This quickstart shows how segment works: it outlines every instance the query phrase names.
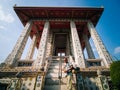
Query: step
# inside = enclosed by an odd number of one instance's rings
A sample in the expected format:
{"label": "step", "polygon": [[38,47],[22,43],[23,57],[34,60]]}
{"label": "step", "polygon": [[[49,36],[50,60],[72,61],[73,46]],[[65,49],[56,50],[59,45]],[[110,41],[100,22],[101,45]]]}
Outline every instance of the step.
{"label": "step", "polygon": [[[67,85],[45,85],[43,90],[68,90]],[[72,89],[72,90],[76,90],[74,85]]]}
{"label": "step", "polygon": [[54,59],[50,60],[53,61],[57,61],[58,62],[60,60]]}
{"label": "step", "polygon": [[67,89],[66,85],[45,85],[43,90],[67,90]]}
{"label": "step", "polygon": [[[48,78],[57,77],[58,77],[58,73],[47,73],[46,77]],[[62,73],[62,77],[65,77],[66,75],[66,73]]]}
{"label": "step", "polygon": [[[55,65],[50,65],[49,68],[54,68],[52,69],[57,68],[59,69],[59,66]],[[61,67],[64,68],[64,66]]]}
{"label": "step", "polygon": [[[58,73],[59,71],[59,69],[48,69],[48,72],[46,73],[51,73],[49,72],[54,73]],[[64,71],[61,72],[64,73]]]}
{"label": "step", "polygon": [[59,70],[59,68],[51,67],[49,67],[48,70]]}
{"label": "step", "polygon": [[[45,85],[59,85],[60,83],[60,79],[56,78],[46,78],[45,81]],[[67,81],[67,78],[62,78],[61,80],[61,84],[64,85],[66,85]]]}
{"label": "step", "polygon": [[[59,60],[51,60],[51,63],[59,63],[61,61]],[[64,63],[64,60],[62,60],[62,63]]]}
{"label": "step", "polygon": [[[62,64],[56,63],[51,63],[50,66],[58,66]],[[63,66],[64,66],[63,62],[62,65]]]}
{"label": "step", "polygon": [[51,63],[50,66],[58,65],[59,67],[59,63],[54,62],[56,63]]}
{"label": "step", "polygon": [[49,69],[47,73],[58,73],[60,71],[57,69]]}

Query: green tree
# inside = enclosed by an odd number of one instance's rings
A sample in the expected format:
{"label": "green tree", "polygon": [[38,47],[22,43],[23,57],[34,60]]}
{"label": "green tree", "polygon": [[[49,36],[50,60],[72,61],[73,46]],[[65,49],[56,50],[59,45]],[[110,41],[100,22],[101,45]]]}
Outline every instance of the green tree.
{"label": "green tree", "polygon": [[117,90],[119,90],[120,86],[120,61],[115,61],[111,64],[110,69],[110,75],[112,82],[116,89]]}

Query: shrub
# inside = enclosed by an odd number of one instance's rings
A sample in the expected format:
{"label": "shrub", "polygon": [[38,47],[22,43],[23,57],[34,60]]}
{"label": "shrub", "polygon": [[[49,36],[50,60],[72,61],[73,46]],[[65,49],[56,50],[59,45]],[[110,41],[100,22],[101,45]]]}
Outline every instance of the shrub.
{"label": "shrub", "polygon": [[120,83],[120,61],[115,61],[111,64],[110,69],[110,75],[113,85],[115,85],[115,87],[119,87]]}

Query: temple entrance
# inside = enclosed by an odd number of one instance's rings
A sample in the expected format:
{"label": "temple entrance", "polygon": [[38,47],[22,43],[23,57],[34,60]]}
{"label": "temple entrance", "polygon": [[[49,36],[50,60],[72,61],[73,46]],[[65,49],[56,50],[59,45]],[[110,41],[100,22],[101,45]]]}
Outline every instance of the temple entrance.
{"label": "temple entrance", "polygon": [[64,34],[58,34],[60,33],[56,34],[55,34],[54,38],[54,42],[53,55],[56,56],[61,56],[59,55],[63,56],[66,56],[67,52],[67,34],[63,33]]}

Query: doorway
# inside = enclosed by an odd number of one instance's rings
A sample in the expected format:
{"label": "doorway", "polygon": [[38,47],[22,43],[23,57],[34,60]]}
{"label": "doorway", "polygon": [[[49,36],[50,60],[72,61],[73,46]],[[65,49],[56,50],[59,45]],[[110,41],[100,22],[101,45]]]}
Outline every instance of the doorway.
{"label": "doorway", "polygon": [[55,34],[54,37],[54,42],[53,55],[56,56],[60,56],[60,53],[62,56],[66,56],[66,52],[67,40],[67,34],[63,33],[62,34],[58,33],[59,34]]}

